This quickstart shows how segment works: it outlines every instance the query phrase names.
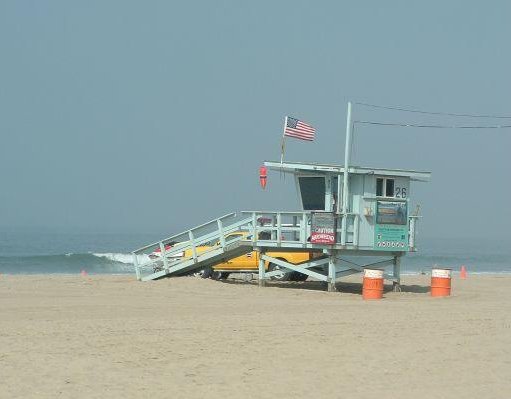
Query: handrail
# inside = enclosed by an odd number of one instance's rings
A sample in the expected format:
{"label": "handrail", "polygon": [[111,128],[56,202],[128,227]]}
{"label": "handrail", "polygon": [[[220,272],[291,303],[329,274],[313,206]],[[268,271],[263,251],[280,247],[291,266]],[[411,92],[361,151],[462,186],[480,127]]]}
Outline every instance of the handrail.
{"label": "handrail", "polygon": [[[251,219],[246,218],[222,228],[222,230],[217,230],[198,237],[196,237],[192,234],[195,229],[188,230],[187,232],[181,233],[181,235],[188,233],[188,240],[177,244],[164,252],[166,258],[183,252],[187,249],[192,249],[193,258],[196,259],[199,254],[210,251],[213,247],[205,251],[197,252],[197,247],[202,246],[209,241],[218,238],[221,242],[220,234],[224,235],[236,231],[245,224],[251,223]],[[156,259],[152,259],[138,266],[140,268],[144,268],[163,260],[162,258],[163,252],[162,255]],[[160,242],[155,245],[161,244],[163,242]]]}
{"label": "handrail", "polygon": [[[282,215],[295,215],[300,214],[300,215],[304,214],[309,215],[315,212],[325,212],[327,211],[317,210],[304,210],[300,211],[242,211],[239,213],[246,214],[253,214],[253,213],[265,215],[281,214]],[[335,213],[336,215],[341,216],[346,215],[350,216],[359,215],[359,213],[353,212],[349,212],[345,213],[341,212],[339,213]]]}
{"label": "handrail", "polygon": [[[189,236],[189,240],[175,245],[170,249],[165,252],[166,257],[170,257],[177,253],[183,252],[187,249],[192,249],[192,256],[185,259],[197,259],[201,255],[216,249],[216,246],[212,246],[205,250],[197,251],[197,247],[202,246],[201,244],[210,241],[215,238],[219,238],[219,242],[223,242],[220,236],[221,232],[224,235],[236,231],[243,225],[252,222],[247,218],[246,218],[226,227],[223,227],[222,231],[216,230],[205,235],[197,237],[193,237],[193,229],[188,231]],[[159,258],[150,260],[142,264],[138,265],[138,268],[146,268],[163,260],[160,256]],[[241,240],[241,238],[236,238],[227,243],[229,244]],[[222,248],[225,248],[227,245],[224,241]]]}
{"label": "handrail", "polygon": [[138,254],[143,251],[156,246],[161,242],[166,243],[164,242],[170,241],[173,239],[186,234],[190,231],[194,231],[198,229],[217,222],[217,220],[222,220],[236,215],[236,211],[231,213],[227,214],[219,218],[214,219],[210,221],[197,226],[189,230],[187,230],[169,237],[158,241],[147,245],[136,250],[131,252]]}
{"label": "handrail", "polygon": [[290,215],[299,214],[310,214],[314,211],[305,211],[301,210],[303,211],[242,211],[239,213],[246,214],[254,214],[252,213],[261,214],[279,214],[277,213]]}
{"label": "handrail", "polygon": [[191,229],[189,229],[193,231],[214,223],[218,220],[222,220],[236,215],[236,212],[233,212],[218,218],[216,218],[200,225],[196,226]]}

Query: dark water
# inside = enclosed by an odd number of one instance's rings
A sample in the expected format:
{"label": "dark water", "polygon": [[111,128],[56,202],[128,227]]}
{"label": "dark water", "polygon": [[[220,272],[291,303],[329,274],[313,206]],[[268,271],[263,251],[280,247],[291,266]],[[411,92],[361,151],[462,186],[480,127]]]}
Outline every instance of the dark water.
{"label": "dark water", "polygon": [[[134,273],[130,251],[149,243],[157,241],[166,235],[161,233],[122,233],[54,232],[0,231],[0,274],[78,273],[82,270],[92,273],[107,274]],[[420,252],[406,255],[402,261],[402,271],[414,273],[430,270],[434,265],[452,268],[458,270],[464,264],[470,272],[481,273],[511,273],[511,241],[471,239],[432,239],[422,238],[418,240]]]}
{"label": "dark water", "polygon": [[69,273],[78,273],[82,270],[92,273],[114,274],[134,272],[131,251],[145,244],[159,240],[166,235],[162,234],[142,233],[138,234],[126,233],[57,232],[11,232],[0,231],[0,273],[12,274]]}

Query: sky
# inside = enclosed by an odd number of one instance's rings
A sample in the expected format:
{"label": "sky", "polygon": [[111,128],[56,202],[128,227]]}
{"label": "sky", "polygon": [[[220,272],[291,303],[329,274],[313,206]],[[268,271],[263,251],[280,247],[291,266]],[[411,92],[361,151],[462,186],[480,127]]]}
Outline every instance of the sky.
{"label": "sky", "polygon": [[[444,112],[502,115],[511,115],[510,2],[442,1],[256,1],[2,1],[0,8],[0,228],[174,233],[236,210],[297,210],[298,202],[293,181],[270,173],[266,191],[259,187],[258,168],[264,160],[279,160],[284,115],[291,115],[315,125],[318,138],[312,143],[288,139],[285,160],[343,164],[347,101],[352,101]],[[421,203],[420,233],[428,237],[471,237],[509,240],[510,209],[511,129],[486,129],[470,130],[425,129],[356,125],[353,163],[359,165],[432,171],[432,182],[413,184],[410,195],[412,204]],[[495,125],[507,120],[462,119],[372,109],[354,104],[353,118],[389,122]]]}

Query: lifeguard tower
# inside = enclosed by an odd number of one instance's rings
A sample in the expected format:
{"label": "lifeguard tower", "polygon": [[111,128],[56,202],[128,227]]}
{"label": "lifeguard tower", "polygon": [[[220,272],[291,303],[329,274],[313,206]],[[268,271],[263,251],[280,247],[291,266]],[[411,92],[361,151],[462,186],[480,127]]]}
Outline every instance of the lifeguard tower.
{"label": "lifeguard tower", "polygon": [[[134,251],[133,256],[137,278],[141,280],[151,280],[169,276],[183,275],[239,256],[253,250],[260,251],[258,277],[261,286],[284,270],[298,272],[327,283],[328,291],[335,291],[335,283],[337,279],[356,273],[362,272],[365,267],[393,268],[383,277],[393,283],[395,289],[399,289],[400,279],[400,260],[403,255],[416,250],[415,238],[418,214],[410,209],[411,181],[425,182],[430,179],[430,172],[353,166],[349,164],[351,140],[351,104],[348,109],[345,161],[344,165],[334,165],[310,163],[263,162],[267,169],[292,175],[295,181],[301,207],[300,211],[250,211],[227,215]],[[317,255],[300,264],[293,264],[268,256],[265,252],[277,250],[285,251],[309,251]],[[159,249],[161,256],[140,263],[139,256]],[[281,270],[265,271],[265,261],[279,266]],[[240,230],[247,233],[226,241],[226,235]],[[368,263],[360,262],[361,257],[371,257],[372,261]]]}

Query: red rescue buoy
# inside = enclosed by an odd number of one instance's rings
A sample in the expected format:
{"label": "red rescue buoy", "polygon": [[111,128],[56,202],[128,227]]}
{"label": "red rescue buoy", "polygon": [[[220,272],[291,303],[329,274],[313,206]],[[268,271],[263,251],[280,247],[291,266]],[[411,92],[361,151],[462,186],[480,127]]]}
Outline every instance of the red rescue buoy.
{"label": "red rescue buoy", "polygon": [[267,169],[264,165],[259,168],[260,176],[260,183],[262,188],[265,189],[267,181]]}

